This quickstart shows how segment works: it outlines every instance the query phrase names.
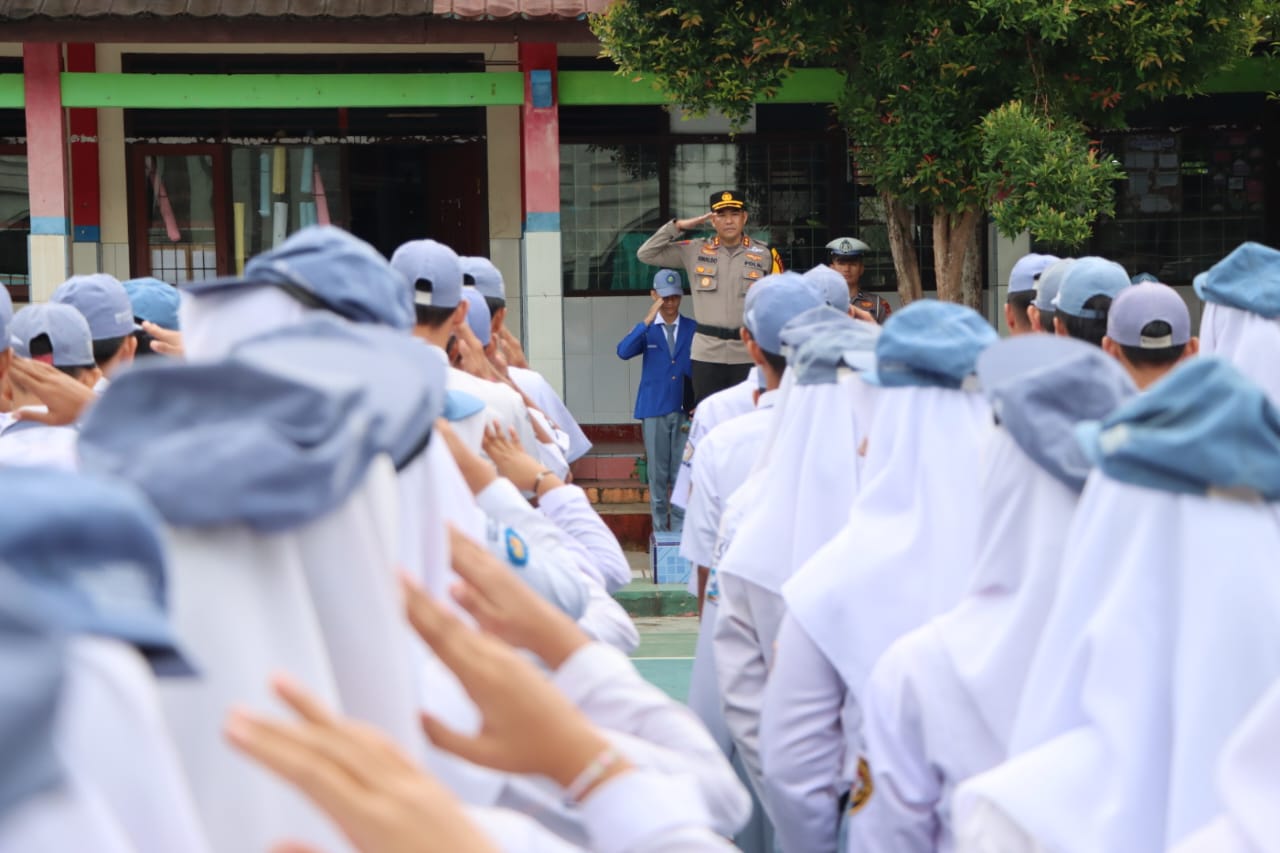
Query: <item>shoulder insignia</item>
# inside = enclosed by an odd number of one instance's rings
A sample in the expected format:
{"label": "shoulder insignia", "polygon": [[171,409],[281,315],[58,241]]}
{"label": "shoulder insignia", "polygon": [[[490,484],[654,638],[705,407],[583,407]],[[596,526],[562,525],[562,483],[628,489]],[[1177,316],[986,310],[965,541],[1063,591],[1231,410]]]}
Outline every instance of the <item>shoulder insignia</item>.
{"label": "shoulder insignia", "polygon": [[507,558],[513,566],[522,567],[528,563],[529,555],[527,545],[521,536],[514,529],[509,528],[505,529],[505,541]]}
{"label": "shoulder insignia", "polygon": [[850,796],[848,810],[850,816],[857,814],[869,801],[874,791],[874,786],[871,772],[865,757],[860,757],[857,767],[857,777],[850,791]]}
{"label": "shoulder insignia", "polygon": [[743,234],[742,243],[743,241],[743,246],[748,248],[751,247],[752,243],[751,239],[747,236]]}

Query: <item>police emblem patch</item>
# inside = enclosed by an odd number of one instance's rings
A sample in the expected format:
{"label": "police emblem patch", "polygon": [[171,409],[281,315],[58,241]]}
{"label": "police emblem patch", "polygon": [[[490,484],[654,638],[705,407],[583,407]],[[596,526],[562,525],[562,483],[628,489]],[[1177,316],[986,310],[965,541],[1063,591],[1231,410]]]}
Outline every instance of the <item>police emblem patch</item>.
{"label": "police emblem patch", "polygon": [[721,198],[722,201],[731,201],[733,198],[733,194],[727,191],[722,193]]}
{"label": "police emblem patch", "polygon": [[529,556],[527,545],[521,536],[513,529],[507,528],[505,532],[505,540],[507,557],[511,564],[517,567],[522,567],[527,564]]}
{"label": "police emblem patch", "polygon": [[840,240],[839,248],[841,252],[849,253],[853,251],[854,249],[852,242],[848,238]]}
{"label": "police emblem patch", "polygon": [[859,812],[869,801],[874,791],[873,779],[866,758],[860,757],[857,768],[857,777],[850,793],[848,812],[851,816]]}

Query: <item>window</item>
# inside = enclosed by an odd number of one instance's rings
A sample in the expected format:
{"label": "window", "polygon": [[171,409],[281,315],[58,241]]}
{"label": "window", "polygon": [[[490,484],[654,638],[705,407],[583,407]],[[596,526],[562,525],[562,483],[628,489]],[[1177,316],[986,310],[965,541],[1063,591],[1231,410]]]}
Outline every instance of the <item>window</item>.
{"label": "window", "polygon": [[0,283],[7,288],[14,302],[29,302],[28,239],[30,232],[27,159],[24,154],[0,153]]}

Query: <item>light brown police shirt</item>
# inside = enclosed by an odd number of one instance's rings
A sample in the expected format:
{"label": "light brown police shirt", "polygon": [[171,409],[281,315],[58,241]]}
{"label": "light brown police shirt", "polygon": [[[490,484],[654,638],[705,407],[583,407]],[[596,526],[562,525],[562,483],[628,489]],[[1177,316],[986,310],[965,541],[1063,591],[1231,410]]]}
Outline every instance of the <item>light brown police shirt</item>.
{"label": "light brown police shirt", "polygon": [[666,268],[684,268],[691,285],[694,317],[700,328],[693,341],[691,355],[692,360],[729,364],[750,363],[751,359],[740,339],[730,341],[708,335],[700,329],[706,325],[735,330],[742,326],[745,293],[753,283],[768,274],[782,271],[781,261],[768,245],[745,236],[737,247],[721,246],[718,236],[699,239],[681,239],[682,233],[672,220],[663,226],[637,250],[637,257],[643,263]]}

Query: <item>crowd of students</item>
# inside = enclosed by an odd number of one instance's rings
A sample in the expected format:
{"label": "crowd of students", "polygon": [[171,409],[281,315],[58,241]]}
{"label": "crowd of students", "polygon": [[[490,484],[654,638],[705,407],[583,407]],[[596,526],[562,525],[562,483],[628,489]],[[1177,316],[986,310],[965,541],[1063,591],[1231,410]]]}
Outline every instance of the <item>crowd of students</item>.
{"label": "crowd of students", "polygon": [[742,340],[756,367],[747,381],[700,402],[691,434],[681,549],[702,571],[702,621],[688,709],[645,682],[627,659],[638,634],[610,594],[631,579],[624,552],[567,472],[590,444],[504,326],[505,289],[495,266],[427,239],[404,244],[389,260],[340,229],[312,226],[249,262],[240,276],[185,285],[74,277],[48,303],[0,311],[0,852],[93,851],[710,851],[1257,851],[1277,850],[1275,746],[1280,725],[1280,576],[1272,570],[1280,550],[1280,251],[1246,243],[1195,280],[1205,304],[1198,343],[1183,298],[1102,258],[1023,258],[1011,280],[1005,341],[971,308],[921,299],[876,325],[827,269],[763,276],[745,294]]}

